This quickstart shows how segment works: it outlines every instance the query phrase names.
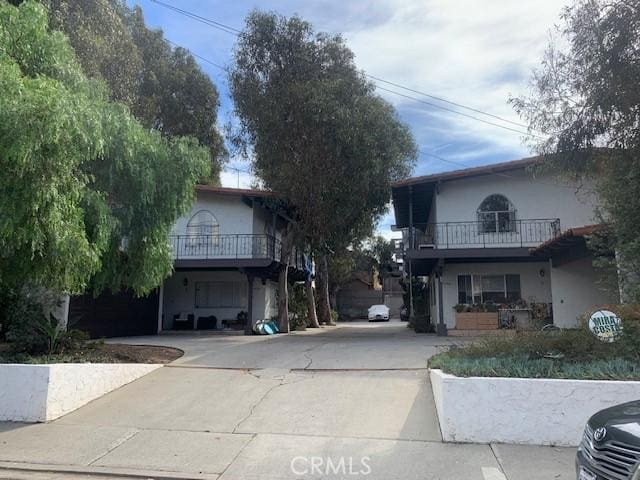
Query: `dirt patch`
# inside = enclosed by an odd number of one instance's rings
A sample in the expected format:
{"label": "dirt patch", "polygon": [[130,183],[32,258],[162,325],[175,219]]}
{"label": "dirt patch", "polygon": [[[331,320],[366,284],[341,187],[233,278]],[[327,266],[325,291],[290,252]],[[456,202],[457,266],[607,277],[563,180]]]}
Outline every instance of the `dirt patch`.
{"label": "dirt patch", "polygon": [[179,349],[161,346],[134,345],[118,344],[107,344],[100,342],[88,342],[84,347],[76,351],[50,355],[30,355],[23,353],[11,352],[10,344],[0,343],[0,363],[16,363],[37,364],[60,363],[131,363],[164,364],[171,362],[182,356],[184,352]]}
{"label": "dirt patch", "polygon": [[113,363],[148,363],[163,364],[171,362],[183,356],[184,352],[175,348],[160,346],[132,345],[118,344],[103,344],[100,348],[103,354],[108,355],[113,358],[118,360]]}

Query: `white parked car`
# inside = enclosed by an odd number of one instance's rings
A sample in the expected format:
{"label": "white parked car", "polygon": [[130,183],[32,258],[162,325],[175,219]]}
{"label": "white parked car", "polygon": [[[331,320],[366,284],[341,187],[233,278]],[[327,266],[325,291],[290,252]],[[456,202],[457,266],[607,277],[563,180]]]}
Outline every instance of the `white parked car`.
{"label": "white parked car", "polygon": [[385,305],[372,305],[368,310],[368,319],[371,323],[371,321],[389,321],[390,309]]}

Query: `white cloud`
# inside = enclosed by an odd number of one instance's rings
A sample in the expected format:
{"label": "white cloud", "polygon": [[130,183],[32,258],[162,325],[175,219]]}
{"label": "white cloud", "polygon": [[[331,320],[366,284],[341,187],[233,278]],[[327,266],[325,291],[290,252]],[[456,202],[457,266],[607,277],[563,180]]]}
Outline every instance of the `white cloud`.
{"label": "white cloud", "polygon": [[255,181],[255,177],[249,173],[243,172],[238,172],[230,170],[223,170],[221,173],[221,184],[223,187],[238,188],[252,188],[252,186]]}
{"label": "white cloud", "polygon": [[[257,3],[253,0],[238,0],[231,2],[184,0],[180,7],[242,29],[245,15],[255,6],[264,10],[274,10],[284,15],[298,13],[318,30],[343,33],[349,47],[354,51],[358,67],[375,76],[504,117],[521,122],[507,101],[510,95],[518,96],[526,93],[531,70],[538,65],[549,38],[549,32],[559,20],[559,14],[566,0],[381,0],[374,2],[367,0],[315,0],[311,2],[284,0]],[[519,135],[446,112],[382,91],[382,95],[396,106],[402,119],[409,124],[422,150],[434,153],[451,160],[471,164],[488,163],[522,157],[529,154]],[[154,23],[165,28],[170,38],[221,64],[229,64],[234,37],[175,14],[169,14],[147,0],[143,0],[145,10],[159,14]],[[415,174],[455,169],[456,166],[424,156]],[[222,72],[203,64],[212,74],[222,93],[224,115],[230,115],[227,86]],[[228,171],[222,174],[222,185],[238,187],[237,173]],[[380,224],[379,233],[390,236],[389,225],[395,222],[390,212]],[[241,173],[239,186],[248,187],[253,182],[250,175]]]}
{"label": "white cloud", "polygon": [[[387,0],[382,4],[393,14],[384,22],[373,25],[362,25],[345,33],[349,46],[355,51],[357,64],[373,75],[505,117],[513,121],[521,122],[507,102],[509,95],[525,94],[531,69],[538,65],[547,41],[549,31],[557,21],[563,2],[556,0],[522,0],[518,1],[478,0]],[[422,119],[412,122],[413,131],[422,143],[449,141],[480,141],[494,145],[502,150],[526,153],[519,135],[452,114],[435,110],[425,105],[381,91],[383,96],[396,105],[402,114],[424,111]],[[415,124],[421,121],[425,122],[423,127]]]}

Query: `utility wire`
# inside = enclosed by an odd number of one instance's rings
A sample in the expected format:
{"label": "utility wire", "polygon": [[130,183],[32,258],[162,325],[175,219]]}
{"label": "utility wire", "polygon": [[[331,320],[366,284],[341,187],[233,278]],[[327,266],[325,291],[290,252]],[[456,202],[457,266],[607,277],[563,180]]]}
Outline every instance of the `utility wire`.
{"label": "utility wire", "polygon": [[[523,135],[539,138],[544,138],[537,135],[479,118],[454,109],[449,108],[408,95],[380,86],[377,82],[381,82],[408,91],[421,95],[484,115],[488,116],[501,121],[525,128],[529,128],[527,126],[484,111],[455,102],[451,101],[386,80],[365,73],[364,75],[373,80],[377,89],[391,93],[395,95],[416,101],[432,107],[468,118],[492,126]],[[213,20],[174,6],[159,0],[149,0],[152,2],[172,11],[222,31],[235,36],[242,36],[242,31],[234,27]]]}
{"label": "utility wire", "polygon": [[427,105],[436,108],[449,112],[493,126],[500,128],[523,135],[532,136],[538,138],[542,138],[542,137],[506,126],[502,125],[486,120],[452,109],[429,102],[416,97],[398,92],[376,84],[377,89],[391,93],[404,98],[413,100]]}
{"label": "utility wire", "polygon": [[[516,133],[533,136],[540,138],[536,135],[524,132],[491,122],[444,107],[377,85],[376,88],[438,108],[470,118],[490,125],[509,130]],[[239,30],[186,11],[163,2],[159,0],[149,0],[167,8],[234,35],[239,36],[242,32]],[[499,119],[506,122],[525,127],[525,125],[512,122],[501,117],[455,103],[391,82],[366,74],[364,74],[368,77],[397,87],[464,108]],[[461,162],[448,159],[433,153],[427,152],[423,150],[418,150],[418,153],[437,159],[443,162],[466,168],[475,168],[475,166]],[[228,69],[167,39],[172,45],[184,48],[189,51],[194,56],[228,73]],[[224,169],[232,170],[238,173],[238,178],[240,172],[251,174],[251,170],[246,170],[225,166]],[[511,179],[518,178],[511,175],[499,172],[491,172],[492,175]],[[558,186],[568,188],[575,188],[572,186],[544,183],[536,180],[532,180],[536,183],[547,185]]]}
{"label": "utility wire", "polygon": [[[434,158],[440,161],[465,168],[474,168],[478,166],[471,165],[461,162],[448,159],[433,153],[427,152],[423,150],[417,150],[420,154]],[[189,51],[194,56],[221,69],[227,73],[228,69],[217,64],[204,57],[200,56],[176,43],[166,39],[171,44]],[[229,166],[225,166],[222,170],[231,170],[238,174],[238,186],[239,184],[239,174],[244,173],[251,174],[251,171]],[[499,172],[492,172],[489,174],[505,178],[513,179],[518,177]],[[547,185],[557,186],[569,188],[573,188],[573,186],[553,184],[532,180],[536,183]],[[403,94],[390,90],[387,91],[404,96]],[[417,99],[419,101],[423,101],[418,99]]]}
{"label": "utility wire", "polygon": [[229,34],[237,36],[241,34],[241,30],[235,28],[207,18],[201,16],[194,13],[174,6],[170,4],[164,2],[160,0],[150,0],[150,1],[170,10],[206,24],[214,28],[216,28]]}
{"label": "utility wire", "polygon": [[176,43],[172,41],[165,37],[164,39],[169,43],[175,47],[182,48],[189,52],[191,55],[211,65],[216,67],[225,72],[229,72],[227,68],[200,55],[183,46]]}
{"label": "utility wire", "polygon": [[481,114],[491,117],[506,123],[525,128],[528,128],[528,125],[512,121],[506,118],[496,115],[458,103],[427,93],[404,86],[400,84],[396,83],[365,73],[365,75],[375,81],[384,83],[414,93],[445,103],[449,104]]}

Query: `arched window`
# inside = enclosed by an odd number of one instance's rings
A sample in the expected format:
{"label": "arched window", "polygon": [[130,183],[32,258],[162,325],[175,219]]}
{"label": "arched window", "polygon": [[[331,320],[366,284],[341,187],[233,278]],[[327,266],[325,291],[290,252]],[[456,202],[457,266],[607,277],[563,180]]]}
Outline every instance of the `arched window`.
{"label": "arched window", "polygon": [[512,203],[504,196],[500,194],[492,194],[485,198],[477,210],[477,216],[479,233],[515,232],[516,211]]}
{"label": "arched window", "polygon": [[215,216],[209,210],[200,210],[193,215],[187,224],[187,236],[208,235],[219,235],[219,224]]}
{"label": "arched window", "polygon": [[215,216],[209,210],[200,210],[194,214],[188,222],[186,228],[188,248],[195,253],[200,254],[211,253],[211,249],[215,247],[219,244],[219,224]]}

